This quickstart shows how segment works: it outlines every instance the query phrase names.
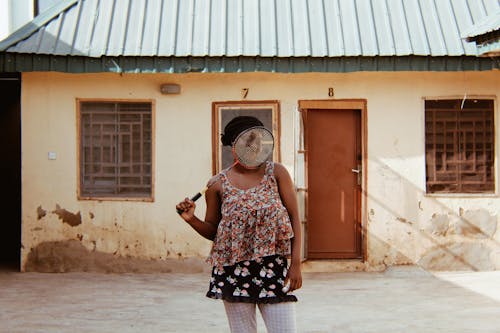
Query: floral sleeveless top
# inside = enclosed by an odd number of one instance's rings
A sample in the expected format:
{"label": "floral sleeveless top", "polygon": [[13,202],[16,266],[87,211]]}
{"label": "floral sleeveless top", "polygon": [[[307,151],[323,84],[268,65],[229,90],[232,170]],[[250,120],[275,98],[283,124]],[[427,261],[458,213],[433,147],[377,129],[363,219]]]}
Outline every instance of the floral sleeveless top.
{"label": "floral sleeveless top", "polygon": [[223,170],[220,174],[222,185],[221,219],[208,261],[213,266],[222,267],[231,265],[243,260],[253,260],[272,255],[289,255],[291,251],[291,244],[290,240],[293,236],[293,231],[290,219],[287,211],[281,200],[278,190],[277,182],[274,176],[274,163],[269,160],[266,164],[265,173],[260,183],[255,187],[245,190],[237,188],[231,184],[227,175],[228,169]]}

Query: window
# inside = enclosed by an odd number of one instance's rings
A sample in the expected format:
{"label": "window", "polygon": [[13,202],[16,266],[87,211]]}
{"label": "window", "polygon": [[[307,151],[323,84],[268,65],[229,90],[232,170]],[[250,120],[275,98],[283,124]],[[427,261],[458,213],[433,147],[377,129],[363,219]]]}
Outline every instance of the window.
{"label": "window", "polygon": [[428,193],[493,193],[495,189],[494,164],[494,105],[493,100],[483,99],[463,100],[425,100],[425,107],[426,189]]}
{"label": "window", "polygon": [[267,129],[271,130],[274,136],[275,145],[272,160],[279,161],[280,152],[279,147],[279,103],[276,101],[246,101],[242,102],[213,102],[213,147],[214,154],[213,163],[213,172],[216,174],[225,168],[229,167],[233,162],[233,158],[231,148],[226,146],[221,145],[220,138],[224,128],[230,120],[237,116],[253,116],[259,119]]}
{"label": "window", "polygon": [[79,101],[80,159],[79,163],[80,171],[80,184],[79,193],[81,199],[106,198],[135,198],[152,199],[152,102],[147,102]]}

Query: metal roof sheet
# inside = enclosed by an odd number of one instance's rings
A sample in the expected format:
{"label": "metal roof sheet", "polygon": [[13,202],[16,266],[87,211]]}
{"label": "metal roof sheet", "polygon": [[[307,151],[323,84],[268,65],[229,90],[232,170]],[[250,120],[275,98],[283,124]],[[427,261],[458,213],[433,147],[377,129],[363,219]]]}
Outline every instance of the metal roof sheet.
{"label": "metal roof sheet", "polygon": [[466,37],[468,41],[469,40],[473,39],[478,36],[486,34],[500,29],[500,10],[499,12],[489,15],[479,22],[477,23],[468,30],[462,36]]}
{"label": "metal roof sheet", "polygon": [[169,57],[256,57],[295,57],[406,56],[477,56],[476,46],[460,38],[462,34],[487,16],[500,10],[499,0],[145,0],[63,0],[65,7],[54,8],[44,13],[53,17],[43,22],[34,20],[27,28],[18,31],[0,43],[0,52],[94,57],[111,56],[142,57],[146,56]]}

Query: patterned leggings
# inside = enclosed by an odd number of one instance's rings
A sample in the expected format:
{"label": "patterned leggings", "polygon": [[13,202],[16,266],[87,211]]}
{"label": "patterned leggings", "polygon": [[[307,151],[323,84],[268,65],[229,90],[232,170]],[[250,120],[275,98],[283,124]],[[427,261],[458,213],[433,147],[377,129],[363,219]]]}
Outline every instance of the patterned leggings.
{"label": "patterned leggings", "polygon": [[[267,329],[268,333],[293,333],[297,331],[296,326],[296,321],[295,302],[281,302],[283,303],[265,304],[258,304],[259,309]],[[250,303],[246,303],[230,302],[224,301],[224,304],[230,327],[231,333],[257,333],[256,310],[256,304]]]}

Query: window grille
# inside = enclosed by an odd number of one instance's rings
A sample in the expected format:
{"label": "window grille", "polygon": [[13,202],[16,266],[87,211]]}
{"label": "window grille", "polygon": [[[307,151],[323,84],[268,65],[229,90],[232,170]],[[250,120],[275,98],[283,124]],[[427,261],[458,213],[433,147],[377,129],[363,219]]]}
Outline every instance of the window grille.
{"label": "window grille", "polygon": [[147,102],[80,102],[80,196],[92,198],[113,197],[152,198],[152,104]]}
{"label": "window grille", "polygon": [[494,164],[494,113],[493,100],[479,99],[472,100],[429,100],[425,101],[426,188],[428,193],[493,193],[495,189]]}

